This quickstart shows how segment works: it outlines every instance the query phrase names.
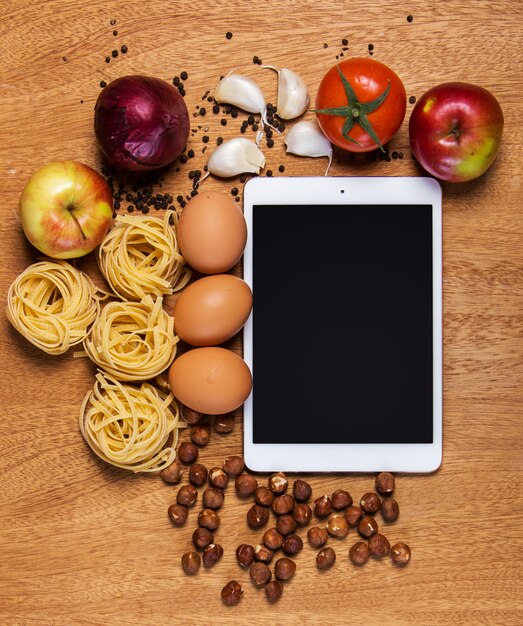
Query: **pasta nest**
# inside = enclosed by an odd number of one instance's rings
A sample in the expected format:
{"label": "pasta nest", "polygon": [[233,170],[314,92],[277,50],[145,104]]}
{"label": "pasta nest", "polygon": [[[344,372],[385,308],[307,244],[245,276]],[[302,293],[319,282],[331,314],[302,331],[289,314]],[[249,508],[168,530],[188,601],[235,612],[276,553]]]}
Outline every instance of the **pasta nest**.
{"label": "pasta nest", "polygon": [[167,394],[148,383],[143,383],[139,386],[123,384],[107,374],[99,372],[92,390],[86,394],[80,410],[79,422],[80,430],[85,440],[94,453],[104,461],[115,466],[135,472],[157,472],[171,464],[175,459],[178,434],[179,420],[179,409],[171,393]]}
{"label": "pasta nest", "polygon": [[99,246],[97,259],[100,270],[113,291],[124,300],[141,301],[148,293],[157,296],[170,294],[183,288],[191,278],[191,272],[185,265],[185,261],[179,250],[175,229],[177,225],[177,214],[173,211],[166,211],[163,217],[118,215],[112,228]]}
{"label": "pasta nest", "polygon": [[100,301],[108,296],[97,288],[87,275],[64,260],[44,260],[31,265],[19,275],[9,288],[7,299],[7,317],[16,330],[34,345],[49,354],[58,355],[65,353],[69,348],[82,342],[88,334],[90,326],[98,316],[100,309]]}
{"label": "pasta nest", "polygon": [[147,380],[155,377],[168,368],[175,358],[178,339],[174,332],[174,319],[162,309],[163,297],[158,297],[155,301],[149,294],[140,302],[126,302],[114,301],[106,304],[101,313],[94,323],[90,334],[84,341],[84,348],[90,359],[102,369],[118,380],[127,381]]}

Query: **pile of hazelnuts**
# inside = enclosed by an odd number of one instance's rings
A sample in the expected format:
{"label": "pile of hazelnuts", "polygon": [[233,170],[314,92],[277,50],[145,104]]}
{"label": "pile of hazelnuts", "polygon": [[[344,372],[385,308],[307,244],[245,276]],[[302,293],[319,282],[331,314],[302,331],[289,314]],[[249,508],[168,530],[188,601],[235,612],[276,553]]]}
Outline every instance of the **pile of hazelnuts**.
{"label": "pile of hazelnuts", "polygon": [[[256,587],[264,588],[268,601],[273,603],[279,600],[284,590],[283,584],[294,576],[297,564],[290,558],[303,550],[303,541],[297,530],[308,525],[313,516],[326,522],[324,526],[315,525],[308,529],[307,539],[312,548],[319,549],[315,560],[319,570],[331,569],[336,560],[336,551],[331,547],[325,545],[329,537],[342,538],[347,536],[350,527],[356,527],[361,539],[352,545],[348,554],[350,561],[360,567],[372,557],[381,558],[390,554],[393,562],[399,566],[405,566],[411,558],[410,546],[401,542],[391,546],[385,535],[380,532],[374,515],[380,512],[385,523],[395,522],[399,515],[399,505],[392,496],[395,484],[394,476],[388,472],[379,473],[375,481],[376,491],[364,493],[356,507],[349,492],[341,489],[315,499],[311,506],[306,503],[312,500],[312,487],[305,481],[297,478],[292,485],[292,494],[288,493],[289,481],[283,472],[272,473],[265,485],[260,485],[255,477],[245,471],[243,457],[235,455],[228,456],[220,467],[207,468],[197,461],[199,446],[206,445],[199,437],[202,423],[191,428],[191,442],[181,443],[178,449],[178,459],[189,467],[189,483],[179,487],[175,503],[168,508],[169,519],[176,526],[182,526],[187,520],[189,508],[195,504],[198,496],[197,488],[209,483],[202,493],[203,508],[198,515],[198,526],[191,537],[195,549],[182,555],[181,566],[187,575],[195,575],[203,564],[207,569],[212,567],[223,557],[223,547],[214,542],[214,531],[220,526],[220,517],[217,511],[224,503],[224,491],[230,479],[234,479],[236,494],[243,499],[253,497],[254,501],[246,516],[247,525],[252,529],[261,529],[269,522],[271,509],[277,517],[275,526],[266,530],[259,544],[255,546],[244,543],[236,548],[237,563],[249,571],[250,578]],[[222,589],[221,596],[225,605],[236,605],[241,599],[244,591],[238,581],[232,579]],[[160,472],[164,482],[179,484],[184,473],[178,460]],[[281,549],[285,555],[274,562],[274,576],[269,566],[276,552]],[[197,419],[196,413],[188,419]]]}

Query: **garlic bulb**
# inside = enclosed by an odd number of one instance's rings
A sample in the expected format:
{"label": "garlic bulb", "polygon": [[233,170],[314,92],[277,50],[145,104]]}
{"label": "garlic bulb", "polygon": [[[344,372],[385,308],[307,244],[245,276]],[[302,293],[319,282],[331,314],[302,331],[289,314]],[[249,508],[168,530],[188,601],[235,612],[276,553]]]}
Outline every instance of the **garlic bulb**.
{"label": "garlic bulb", "polygon": [[329,158],[329,162],[325,174],[327,175],[332,162],[333,149],[331,144],[322,132],[316,122],[307,120],[303,120],[294,125],[287,134],[285,141],[287,148],[287,153],[292,153],[300,156],[315,157],[321,157],[325,156]]}
{"label": "garlic bulb", "polygon": [[216,176],[226,178],[235,176],[244,173],[254,173],[258,174],[265,165],[265,158],[263,154],[256,144],[250,139],[240,137],[226,141],[219,146],[215,150],[211,155],[208,162],[208,172]]}
{"label": "garlic bulb", "polygon": [[303,78],[291,70],[286,68],[280,69],[270,66],[262,66],[263,68],[272,69],[278,73],[277,113],[280,118],[288,120],[298,117],[305,112],[309,104],[309,96],[307,86]]}
{"label": "garlic bulb", "polygon": [[223,77],[219,82],[214,91],[214,98],[219,103],[231,104],[251,113],[257,113],[261,115],[263,123],[266,124],[266,108],[265,99],[261,90],[257,83],[249,77],[243,75],[230,72],[227,76]]}

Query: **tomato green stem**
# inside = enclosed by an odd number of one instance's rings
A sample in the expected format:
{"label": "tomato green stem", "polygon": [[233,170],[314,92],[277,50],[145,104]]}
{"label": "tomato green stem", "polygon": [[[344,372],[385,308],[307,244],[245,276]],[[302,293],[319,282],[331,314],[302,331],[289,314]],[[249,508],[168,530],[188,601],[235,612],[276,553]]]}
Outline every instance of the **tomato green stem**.
{"label": "tomato green stem", "polygon": [[379,147],[382,152],[386,152],[385,151],[377,135],[367,117],[367,114],[371,113],[379,107],[386,99],[390,91],[390,80],[388,80],[386,89],[377,97],[373,100],[368,102],[360,102],[349,82],[342,72],[339,66],[336,66],[343,85],[347,99],[347,106],[322,109],[313,109],[314,112],[328,115],[332,115],[346,118],[345,122],[342,129],[342,135],[346,139],[361,146],[361,144],[348,135],[353,126],[356,122],[371,138]]}

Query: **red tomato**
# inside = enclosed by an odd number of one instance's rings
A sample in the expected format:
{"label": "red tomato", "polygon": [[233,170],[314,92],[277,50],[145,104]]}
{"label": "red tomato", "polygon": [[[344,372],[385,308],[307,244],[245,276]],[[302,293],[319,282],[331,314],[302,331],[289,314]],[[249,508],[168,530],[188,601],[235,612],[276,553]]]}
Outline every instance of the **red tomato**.
{"label": "red tomato", "polygon": [[356,58],[343,61],[331,68],[322,79],[317,93],[315,110],[321,130],[332,143],[339,147],[352,152],[368,152],[386,144],[398,130],[404,118],[406,110],[406,91],[400,78],[387,66],[371,58]]}

